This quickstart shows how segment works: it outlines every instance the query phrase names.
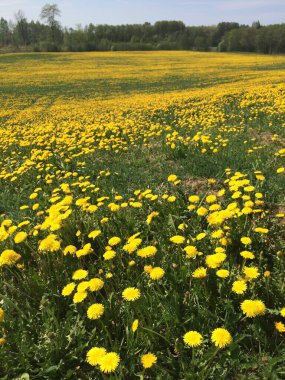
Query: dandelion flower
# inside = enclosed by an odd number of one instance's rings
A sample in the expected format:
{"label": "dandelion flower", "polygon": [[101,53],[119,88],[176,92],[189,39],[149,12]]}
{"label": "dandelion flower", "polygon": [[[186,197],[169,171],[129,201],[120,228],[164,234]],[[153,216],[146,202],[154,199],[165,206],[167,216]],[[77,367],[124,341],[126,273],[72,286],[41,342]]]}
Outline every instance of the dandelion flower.
{"label": "dandelion flower", "polygon": [[22,231],[23,232],[19,232],[15,235],[14,240],[15,243],[18,244],[22,242],[26,239],[28,235],[27,233]]}
{"label": "dandelion flower", "polygon": [[154,280],[158,280],[162,278],[164,276],[165,272],[161,267],[155,267],[150,271],[150,275],[149,273],[151,279]]}
{"label": "dandelion flower", "polygon": [[104,281],[98,278],[91,278],[93,279],[89,280],[89,290],[93,292],[96,291],[98,291],[103,288],[104,284]]}
{"label": "dandelion flower", "polygon": [[211,337],[211,341],[213,342],[215,346],[219,348],[223,348],[227,346],[231,343],[232,339],[232,337],[228,330],[227,330],[223,328],[216,328],[212,333]]}
{"label": "dandelion flower", "polygon": [[204,238],[206,235],[206,233],[202,232],[204,233],[199,233],[196,237],[196,238],[198,241],[204,239]]}
{"label": "dandelion flower", "polygon": [[6,343],[6,339],[3,337],[1,338],[0,339],[0,346],[4,345]]}
{"label": "dandelion flower", "polygon": [[104,260],[106,261],[111,260],[116,256],[116,252],[112,250],[107,250],[109,251],[106,251],[103,255]]}
{"label": "dandelion flower", "polygon": [[252,242],[252,240],[248,237],[242,237],[240,240],[242,244],[246,245],[250,245]]}
{"label": "dandelion flower", "polygon": [[123,298],[128,301],[134,301],[140,298],[141,292],[140,294],[140,290],[134,287],[129,287],[124,290],[122,294]]}
{"label": "dandelion flower", "polygon": [[95,303],[88,308],[87,313],[88,318],[93,320],[98,319],[103,315],[104,311],[104,306],[100,303]]}
{"label": "dandelion flower", "polygon": [[270,231],[266,228],[257,227],[253,230],[256,232],[263,234],[266,234]]}
{"label": "dandelion flower", "polygon": [[184,343],[190,347],[196,347],[202,344],[203,340],[203,338],[201,334],[196,331],[188,331],[183,337]]}
{"label": "dandelion flower", "polygon": [[131,326],[133,332],[136,332],[138,328],[139,322],[139,320],[137,319],[135,319],[132,324],[132,328]]}
{"label": "dandelion flower", "polygon": [[55,252],[59,250],[60,248],[60,241],[57,240],[58,236],[54,234],[51,234],[48,236],[40,242],[39,247],[39,251],[42,252],[44,251],[49,252]]}
{"label": "dandelion flower", "polygon": [[221,269],[217,271],[216,274],[218,277],[223,278],[227,278],[229,275],[229,271],[224,269]]}
{"label": "dandelion flower", "polygon": [[252,280],[258,278],[260,274],[257,267],[249,267],[245,266],[243,270],[243,272],[245,275],[247,280]]}
{"label": "dandelion flower", "polygon": [[91,232],[88,234],[88,237],[94,239],[101,234],[101,231],[99,230],[95,230]]}
{"label": "dandelion flower", "polygon": [[85,292],[76,292],[74,295],[73,299],[73,303],[81,303],[87,296],[87,292],[83,291]]}
{"label": "dandelion flower", "polygon": [[86,270],[80,269],[76,271],[73,274],[72,279],[75,280],[80,280],[86,278],[88,275],[88,271]]}
{"label": "dandelion flower", "polygon": [[102,347],[92,347],[87,353],[86,361],[91,365],[94,366],[99,365],[100,362],[104,355],[106,355],[106,349]]}
{"label": "dandelion flower", "polygon": [[187,246],[183,249],[186,253],[186,257],[189,258],[194,258],[198,253],[198,251],[196,247],[194,246]]}
{"label": "dandelion flower", "polygon": [[1,253],[0,258],[0,266],[7,265],[13,265],[17,263],[20,260],[21,256],[21,255],[17,253],[13,250],[5,250]]}
{"label": "dandelion flower", "polygon": [[216,202],[217,198],[215,195],[210,195],[206,197],[206,202],[208,203],[212,203]]}
{"label": "dandelion flower", "polygon": [[121,238],[116,236],[113,237],[108,240],[108,244],[111,246],[115,246],[121,242]]}
{"label": "dandelion flower", "polygon": [[188,201],[192,203],[198,203],[200,199],[199,196],[195,195],[192,195],[188,197]]}
{"label": "dandelion flower", "polygon": [[120,358],[118,354],[114,352],[110,352],[106,354],[101,357],[99,364],[101,372],[106,373],[111,373],[115,371],[119,364],[120,360]]}
{"label": "dandelion flower", "polygon": [[86,291],[89,287],[89,281],[84,281],[80,282],[77,286],[77,290],[78,292],[82,292]]}
{"label": "dandelion flower", "polygon": [[266,309],[265,304],[260,300],[246,300],[241,303],[241,309],[246,316],[250,318],[256,317],[256,316],[265,314]]}
{"label": "dandelion flower", "polygon": [[248,251],[244,251],[240,252],[240,254],[243,258],[248,259],[254,259],[255,257],[255,256],[252,252]]}
{"label": "dandelion flower", "polygon": [[172,174],[168,176],[168,182],[175,182],[177,180],[177,176],[173,174]]}
{"label": "dandelion flower", "polygon": [[155,255],[157,251],[157,248],[154,246],[149,246],[142,248],[137,251],[137,255],[143,258],[151,257]]}
{"label": "dandelion flower", "polygon": [[150,352],[141,356],[141,362],[144,368],[151,368],[157,361],[157,356]]}
{"label": "dandelion flower", "polygon": [[200,207],[199,209],[198,207],[197,214],[197,215],[202,216],[203,216],[207,215],[208,211],[205,207]]}
{"label": "dandelion flower", "polygon": [[247,285],[245,281],[241,280],[237,280],[236,282],[235,280],[232,286],[232,291],[237,294],[242,294],[246,291],[247,287]]}
{"label": "dandelion flower", "polygon": [[185,237],[184,237],[180,235],[177,235],[173,236],[169,239],[172,243],[177,244],[183,244],[185,240]]}
{"label": "dandelion flower", "polygon": [[65,255],[71,254],[72,255],[76,253],[77,248],[73,245],[70,245],[66,246],[63,252],[64,256]]}
{"label": "dandelion flower", "polygon": [[73,282],[68,284],[62,289],[62,293],[61,293],[64,297],[67,296],[71,295],[71,294],[74,290],[76,286],[77,285]]}
{"label": "dandelion flower", "polygon": [[206,277],[207,273],[207,269],[203,267],[201,267],[197,268],[192,274],[192,277],[195,278],[201,279]]}
{"label": "dandelion flower", "polygon": [[278,331],[282,333],[284,333],[285,331],[285,324],[281,322],[275,322],[275,327],[277,330]]}

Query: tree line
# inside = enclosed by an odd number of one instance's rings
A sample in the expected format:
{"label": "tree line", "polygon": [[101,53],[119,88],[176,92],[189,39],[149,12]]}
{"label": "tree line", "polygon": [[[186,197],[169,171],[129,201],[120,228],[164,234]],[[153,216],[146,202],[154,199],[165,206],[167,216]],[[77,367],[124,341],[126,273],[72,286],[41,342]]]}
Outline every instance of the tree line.
{"label": "tree line", "polygon": [[143,24],[111,25],[95,25],[91,23],[84,27],[79,25],[75,28],[62,27],[59,20],[61,13],[56,4],[46,4],[42,9],[40,15],[40,21],[28,21],[23,11],[17,11],[14,21],[8,21],[0,17],[0,49],[32,51],[117,51],[138,50],[188,50],[207,51],[214,50],[231,52],[232,51],[252,52],[270,54],[285,53],[285,23],[281,24],[262,26],[258,20],[250,25],[244,25],[234,22],[221,22],[213,26],[187,26],[181,21],[158,21],[153,24],[147,22]]}

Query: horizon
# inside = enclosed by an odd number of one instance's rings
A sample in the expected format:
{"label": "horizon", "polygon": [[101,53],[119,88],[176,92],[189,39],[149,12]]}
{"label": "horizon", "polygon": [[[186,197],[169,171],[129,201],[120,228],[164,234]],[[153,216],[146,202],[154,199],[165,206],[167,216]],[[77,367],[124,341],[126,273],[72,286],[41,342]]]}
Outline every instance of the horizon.
{"label": "horizon", "polygon": [[[80,5],[74,0],[45,1],[29,0],[0,0],[0,18],[2,17],[9,21],[14,21],[14,16],[17,11],[22,10],[28,20],[40,21],[40,13],[43,6],[47,3],[53,3],[57,4],[61,12],[60,22],[64,27],[73,28],[79,25],[84,26],[92,23],[96,25],[101,24],[115,25],[130,24],[141,24],[148,22],[152,24],[157,21],[168,20],[172,20],[181,21],[188,26],[216,25],[220,22],[237,22],[241,24],[251,25],[255,21],[260,21],[261,25],[277,24],[284,23],[285,7],[285,0],[241,0],[237,1],[227,0],[179,0],[175,1],[171,0],[129,0],[107,0],[103,4],[97,0],[92,1],[88,0],[83,0]],[[89,15],[94,12],[94,16]]]}

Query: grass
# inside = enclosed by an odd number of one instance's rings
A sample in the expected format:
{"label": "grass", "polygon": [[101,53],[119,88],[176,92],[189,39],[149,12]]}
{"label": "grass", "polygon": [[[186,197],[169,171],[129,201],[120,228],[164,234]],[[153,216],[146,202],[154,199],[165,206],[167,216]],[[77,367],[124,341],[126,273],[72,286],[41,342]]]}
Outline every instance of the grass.
{"label": "grass", "polygon": [[[172,379],[280,379],[284,378],[284,292],[284,213],[285,208],[284,145],[284,97],[285,59],[281,56],[179,52],[133,52],[129,53],[88,53],[8,54],[0,57],[1,126],[0,145],[0,305],[4,313],[0,327],[0,379]],[[103,366],[88,363],[87,356],[91,347],[101,347],[120,356],[120,364],[107,375]],[[241,303],[246,300],[261,300],[267,309],[250,319],[242,310]],[[216,347],[212,340],[212,332],[219,327],[227,329],[233,338],[224,348]],[[190,348],[183,339],[184,334],[193,329],[203,336],[203,344]],[[100,318],[92,320],[87,315],[88,308],[95,303],[103,304],[105,310]],[[141,295],[137,301],[126,301],[121,294],[128,287],[139,288]],[[158,359],[150,368],[143,368],[141,357],[151,351]],[[242,280],[248,289],[242,294],[237,294],[231,289],[236,280]],[[136,232],[141,240],[130,254],[126,246]],[[144,258],[140,256],[140,247],[156,247],[157,252]],[[80,287],[68,296],[61,293],[65,286],[73,282]],[[95,277],[105,282],[101,289],[93,292],[90,280]],[[71,279],[77,269],[88,270],[88,276],[79,280]],[[154,280],[151,274],[154,266],[164,270],[162,278]],[[19,257],[10,263],[3,253],[7,250],[18,253]],[[82,293],[87,285],[87,297],[78,303],[73,294]],[[249,278],[244,271],[247,266],[258,272],[256,278]],[[205,278],[195,278],[195,272],[200,267],[207,269]],[[224,253],[223,259],[211,265],[215,251]],[[198,249],[191,259],[185,252],[186,245]],[[169,238],[177,235],[184,237],[183,244],[172,243]],[[240,253],[245,250],[253,253],[254,259],[244,259]],[[102,233],[94,239],[87,235],[98,229]],[[241,237],[250,237],[252,241],[248,246],[241,242]],[[113,236],[122,239],[116,246],[109,242]],[[25,231],[27,235],[20,243],[16,235]],[[228,271],[226,278],[218,277],[221,269]],[[66,247],[74,246],[75,253],[66,253]],[[193,194],[199,197],[198,204],[190,200]],[[88,243],[91,251],[81,256]],[[133,322],[138,319],[138,329],[134,331]],[[115,251],[114,257],[108,260],[109,251]],[[204,207],[208,215],[200,214]],[[168,177],[176,174],[174,182]]]}

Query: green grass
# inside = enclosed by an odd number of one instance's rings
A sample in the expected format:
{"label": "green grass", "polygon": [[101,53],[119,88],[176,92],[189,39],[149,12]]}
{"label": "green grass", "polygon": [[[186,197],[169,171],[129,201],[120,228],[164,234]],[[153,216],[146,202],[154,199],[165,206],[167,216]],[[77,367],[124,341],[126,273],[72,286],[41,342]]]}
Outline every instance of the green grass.
{"label": "green grass", "polygon": [[[274,71],[284,69],[284,63],[263,62],[260,56],[231,54],[217,70],[217,76],[199,70],[201,62],[205,60],[209,71],[221,55],[168,53],[92,54],[26,54],[4,55],[0,57],[0,86],[2,109],[14,113],[0,116],[2,133],[8,128],[17,134],[19,140],[9,146],[9,136],[0,147],[0,172],[5,168],[14,173],[31,154],[32,149],[49,150],[54,154],[44,162],[39,161],[14,181],[0,178],[0,221],[10,218],[15,226],[24,220],[30,221],[30,226],[20,228],[30,233],[28,239],[19,245],[14,243],[13,235],[0,243],[0,250],[13,249],[21,254],[25,270],[12,266],[0,267],[0,300],[5,311],[4,321],[0,325],[1,335],[8,340],[0,349],[0,380],[59,380],[127,379],[189,380],[220,379],[231,380],[262,379],[277,380],[285,378],[284,363],[284,335],[275,331],[274,322],[283,320],[279,310],[285,306],[284,257],[276,253],[285,251],[284,219],[276,220],[275,215],[284,205],[285,176],[276,174],[276,168],[282,166],[284,158],[274,155],[284,144],[284,112],[280,101],[284,95],[284,88],[267,98],[260,87],[250,87],[250,80],[256,81],[260,71],[272,74],[272,88],[277,81]],[[264,197],[263,213],[246,215],[230,218],[221,226],[229,227],[231,242],[226,248],[227,258],[223,266],[231,272],[229,279],[217,279],[214,269],[208,269],[208,276],[203,280],[193,279],[191,274],[199,266],[205,265],[204,257],[213,253],[219,243],[209,236],[213,228],[202,218],[187,209],[189,194],[199,194],[201,206],[207,195],[225,187],[227,195],[218,202],[224,208],[233,201],[226,179],[225,168],[243,173]],[[106,138],[111,139],[112,134],[128,143],[128,151],[98,150],[74,158],[67,149],[73,144],[75,153],[81,153],[80,139],[98,119],[103,126],[114,120],[121,124],[117,133],[110,130]],[[38,235],[33,234],[36,226],[41,225],[51,205],[52,190],[67,182],[74,197],[71,216],[64,220],[61,230],[39,230]],[[63,287],[71,281],[72,273],[79,268],[89,269],[91,277],[98,276],[105,281],[104,289],[90,295],[87,302],[74,304],[71,298],[60,295]],[[245,248],[240,241],[241,236],[251,236],[253,241],[251,249],[257,257],[249,266],[257,265],[261,277],[248,284],[248,292],[241,296],[231,293],[231,283],[241,275],[244,264],[239,252]],[[114,375],[104,375],[86,362],[86,353],[92,346],[100,346],[120,354],[121,363]],[[78,250],[89,241],[95,253],[78,259],[58,253],[38,253],[39,242],[52,232],[59,236],[62,249],[72,243]],[[141,232],[142,246],[153,245],[159,247],[155,257],[143,260],[134,254],[130,257],[121,247],[134,232]],[[115,213],[109,211],[108,202],[128,202],[136,190],[151,189],[158,197],[158,201],[143,199],[141,208],[126,207]],[[170,236],[183,234],[205,254],[193,260],[186,260],[182,248],[169,242]],[[244,299],[261,299],[267,307],[266,315],[248,319],[241,313],[240,304]],[[133,147],[125,127],[130,122],[142,129],[157,124],[162,130],[160,136],[138,137]],[[52,136],[58,137],[54,131],[44,134],[50,122],[59,133],[73,123],[82,127],[76,142],[71,144],[72,128],[66,141],[50,143]],[[210,339],[212,330],[225,326],[233,336],[232,345],[217,351]],[[94,205],[99,197],[110,197],[96,213],[89,214],[76,205],[74,201],[87,196]],[[194,329],[204,334],[204,344],[194,349],[186,348],[182,338],[185,332]],[[111,263],[102,259],[111,236],[120,236],[124,242],[116,248],[117,256]],[[103,317],[93,322],[86,317],[87,306],[95,302],[102,302],[106,308]],[[165,269],[165,275],[159,282],[151,281],[143,270],[145,263]],[[122,291],[129,286],[141,288],[141,298],[134,303],[122,301]],[[149,350],[158,356],[157,364],[148,370],[143,370],[139,358]],[[192,139],[198,132],[210,135],[212,142],[204,145],[184,142]],[[177,98],[185,93],[185,99],[163,103],[170,91],[176,91]],[[167,144],[168,134],[178,132],[174,150]],[[145,221],[151,211],[159,211],[159,216],[148,226]],[[87,236],[89,232],[100,227],[102,234],[93,241]],[[269,235],[257,235],[253,229],[258,226],[268,227]],[[36,137],[29,146],[20,146],[25,134]],[[166,178],[175,173],[182,182],[174,187]],[[151,94],[161,96],[161,104],[151,107]],[[208,236],[199,242],[190,240],[202,231]],[[177,196],[173,204],[161,197],[166,193]],[[101,109],[105,103],[92,103],[102,99],[110,100],[110,109]],[[131,332],[132,321],[139,318],[139,327],[136,333]],[[41,187],[38,198],[32,201],[29,197],[37,187]],[[266,181],[257,181],[254,171],[262,171]],[[41,216],[30,208],[36,202],[40,203]],[[46,173],[55,174],[52,184],[46,183]],[[70,105],[71,109],[50,109],[56,102],[62,107]],[[83,111],[76,107],[76,101],[88,104]],[[182,222],[190,225],[185,232],[177,228]],[[100,189],[93,194],[85,180]],[[187,71],[196,59],[199,63],[192,73]],[[131,102],[135,94],[141,94],[138,105]],[[56,67],[63,71],[58,75],[48,73]],[[109,223],[100,225],[100,219],[109,216]],[[102,70],[90,76],[90,67]],[[98,130],[91,130],[89,137],[97,137]],[[268,280],[263,275],[265,269],[272,273]],[[127,263],[133,258],[137,265],[131,268]],[[79,175],[64,178],[64,174],[75,172]],[[110,171],[111,176],[99,175],[100,171]],[[43,106],[36,115],[33,106]],[[40,134],[46,137],[40,144],[37,139]],[[214,185],[207,184],[209,178],[217,180]],[[111,271],[114,276],[108,280],[104,276]],[[16,119],[24,109],[28,115]],[[25,203],[31,206],[26,210],[19,210]],[[127,98],[130,102],[129,108],[122,105]],[[209,146],[218,146],[217,152],[213,153]],[[76,71],[79,67],[85,68],[80,76]],[[244,109],[241,104],[249,99],[249,104]],[[228,143],[222,146],[221,139],[229,139]],[[245,60],[239,67],[235,59]],[[119,193],[124,201],[114,200]],[[67,75],[71,67],[75,77]],[[232,133],[222,127],[236,129]],[[58,189],[61,199],[66,195]],[[270,140],[277,133],[279,139]],[[19,72],[24,77],[18,81]],[[212,125],[205,125],[212,118]]]}

